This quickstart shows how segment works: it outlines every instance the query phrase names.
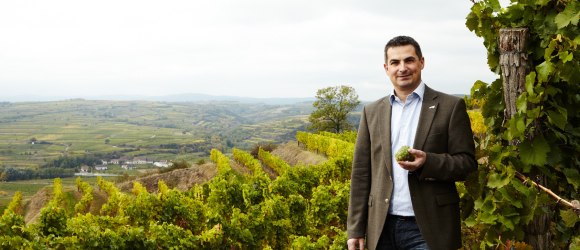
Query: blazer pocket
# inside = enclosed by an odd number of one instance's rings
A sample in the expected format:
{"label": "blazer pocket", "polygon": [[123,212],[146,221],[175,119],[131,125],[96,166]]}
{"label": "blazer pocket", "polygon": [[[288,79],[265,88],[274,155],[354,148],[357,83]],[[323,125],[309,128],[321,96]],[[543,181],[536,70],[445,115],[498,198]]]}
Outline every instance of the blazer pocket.
{"label": "blazer pocket", "polygon": [[460,200],[458,194],[454,193],[450,193],[446,194],[438,195],[436,197],[436,201],[439,206],[444,206],[449,204],[458,203],[459,203]]}
{"label": "blazer pocket", "polygon": [[433,139],[437,140],[442,138],[444,137],[444,133],[436,132],[434,133],[432,133],[428,134],[427,139],[431,140]]}
{"label": "blazer pocket", "polygon": [[430,136],[438,136],[444,133],[440,132],[441,131],[429,131],[431,132],[427,135]]}
{"label": "blazer pocket", "polygon": [[368,207],[372,207],[373,203],[373,197],[374,196],[370,195],[368,201]]}

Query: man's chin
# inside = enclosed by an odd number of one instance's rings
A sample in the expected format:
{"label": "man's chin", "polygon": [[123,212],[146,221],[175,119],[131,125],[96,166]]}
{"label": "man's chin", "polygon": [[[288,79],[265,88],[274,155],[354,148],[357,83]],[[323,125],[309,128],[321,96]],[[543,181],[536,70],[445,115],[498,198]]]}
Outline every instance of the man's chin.
{"label": "man's chin", "polygon": [[408,80],[406,81],[399,81],[398,84],[401,88],[409,88],[414,86],[415,85],[411,82],[413,81]]}

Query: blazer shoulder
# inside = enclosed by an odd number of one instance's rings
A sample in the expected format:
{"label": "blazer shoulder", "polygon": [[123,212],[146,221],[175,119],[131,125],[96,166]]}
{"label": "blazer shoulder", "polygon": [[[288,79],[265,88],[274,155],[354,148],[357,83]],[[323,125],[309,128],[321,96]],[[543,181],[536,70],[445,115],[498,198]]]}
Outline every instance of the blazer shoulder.
{"label": "blazer shoulder", "polygon": [[435,90],[431,89],[427,87],[426,90],[425,94],[429,93],[427,94],[431,97],[430,98],[436,99],[443,102],[454,103],[456,103],[464,100],[463,98],[458,96],[445,93]]}

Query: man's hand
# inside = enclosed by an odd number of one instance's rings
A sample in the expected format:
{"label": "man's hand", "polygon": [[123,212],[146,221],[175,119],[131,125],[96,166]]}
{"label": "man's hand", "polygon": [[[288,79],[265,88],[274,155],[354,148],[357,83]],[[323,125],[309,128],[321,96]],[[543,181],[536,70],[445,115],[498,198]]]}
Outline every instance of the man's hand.
{"label": "man's hand", "polygon": [[364,248],[364,238],[352,238],[347,241],[348,250],[356,250],[358,249],[363,250]]}
{"label": "man's hand", "polygon": [[414,171],[422,167],[426,160],[427,156],[425,152],[420,150],[414,149],[410,149],[407,151],[411,154],[415,156],[415,160],[411,162],[412,161],[398,161],[397,163],[403,168],[410,171]]}

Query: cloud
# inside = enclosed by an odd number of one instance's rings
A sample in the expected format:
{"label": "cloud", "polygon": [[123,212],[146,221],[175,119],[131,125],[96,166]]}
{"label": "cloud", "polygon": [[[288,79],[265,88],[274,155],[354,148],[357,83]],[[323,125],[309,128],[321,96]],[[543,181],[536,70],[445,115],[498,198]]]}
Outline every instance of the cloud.
{"label": "cloud", "polygon": [[95,2],[75,1],[10,1],[0,3],[0,47],[7,49],[0,51],[0,85],[5,91],[4,95],[23,95],[34,89],[45,95],[89,96],[119,94],[133,94],[154,95],[180,93],[198,93],[260,97],[311,97],[319,88],[347,83],[355,88],[363,100],[377,99],[391,88],[382,68],[383,46],[393,36],[403,34],[414,36],[422,45],[427,64],[423,76],[429,85],[446,92],[468,93],[473,82],[478,79],[488,80],[494,77],[485,66],[485,50],[480,40],[465,28],[464,21],[471,4],[467,1],[445,3],[415,0],[403,2],[379,1],[284,1],[274,0],[224,1],[104,1]]}

